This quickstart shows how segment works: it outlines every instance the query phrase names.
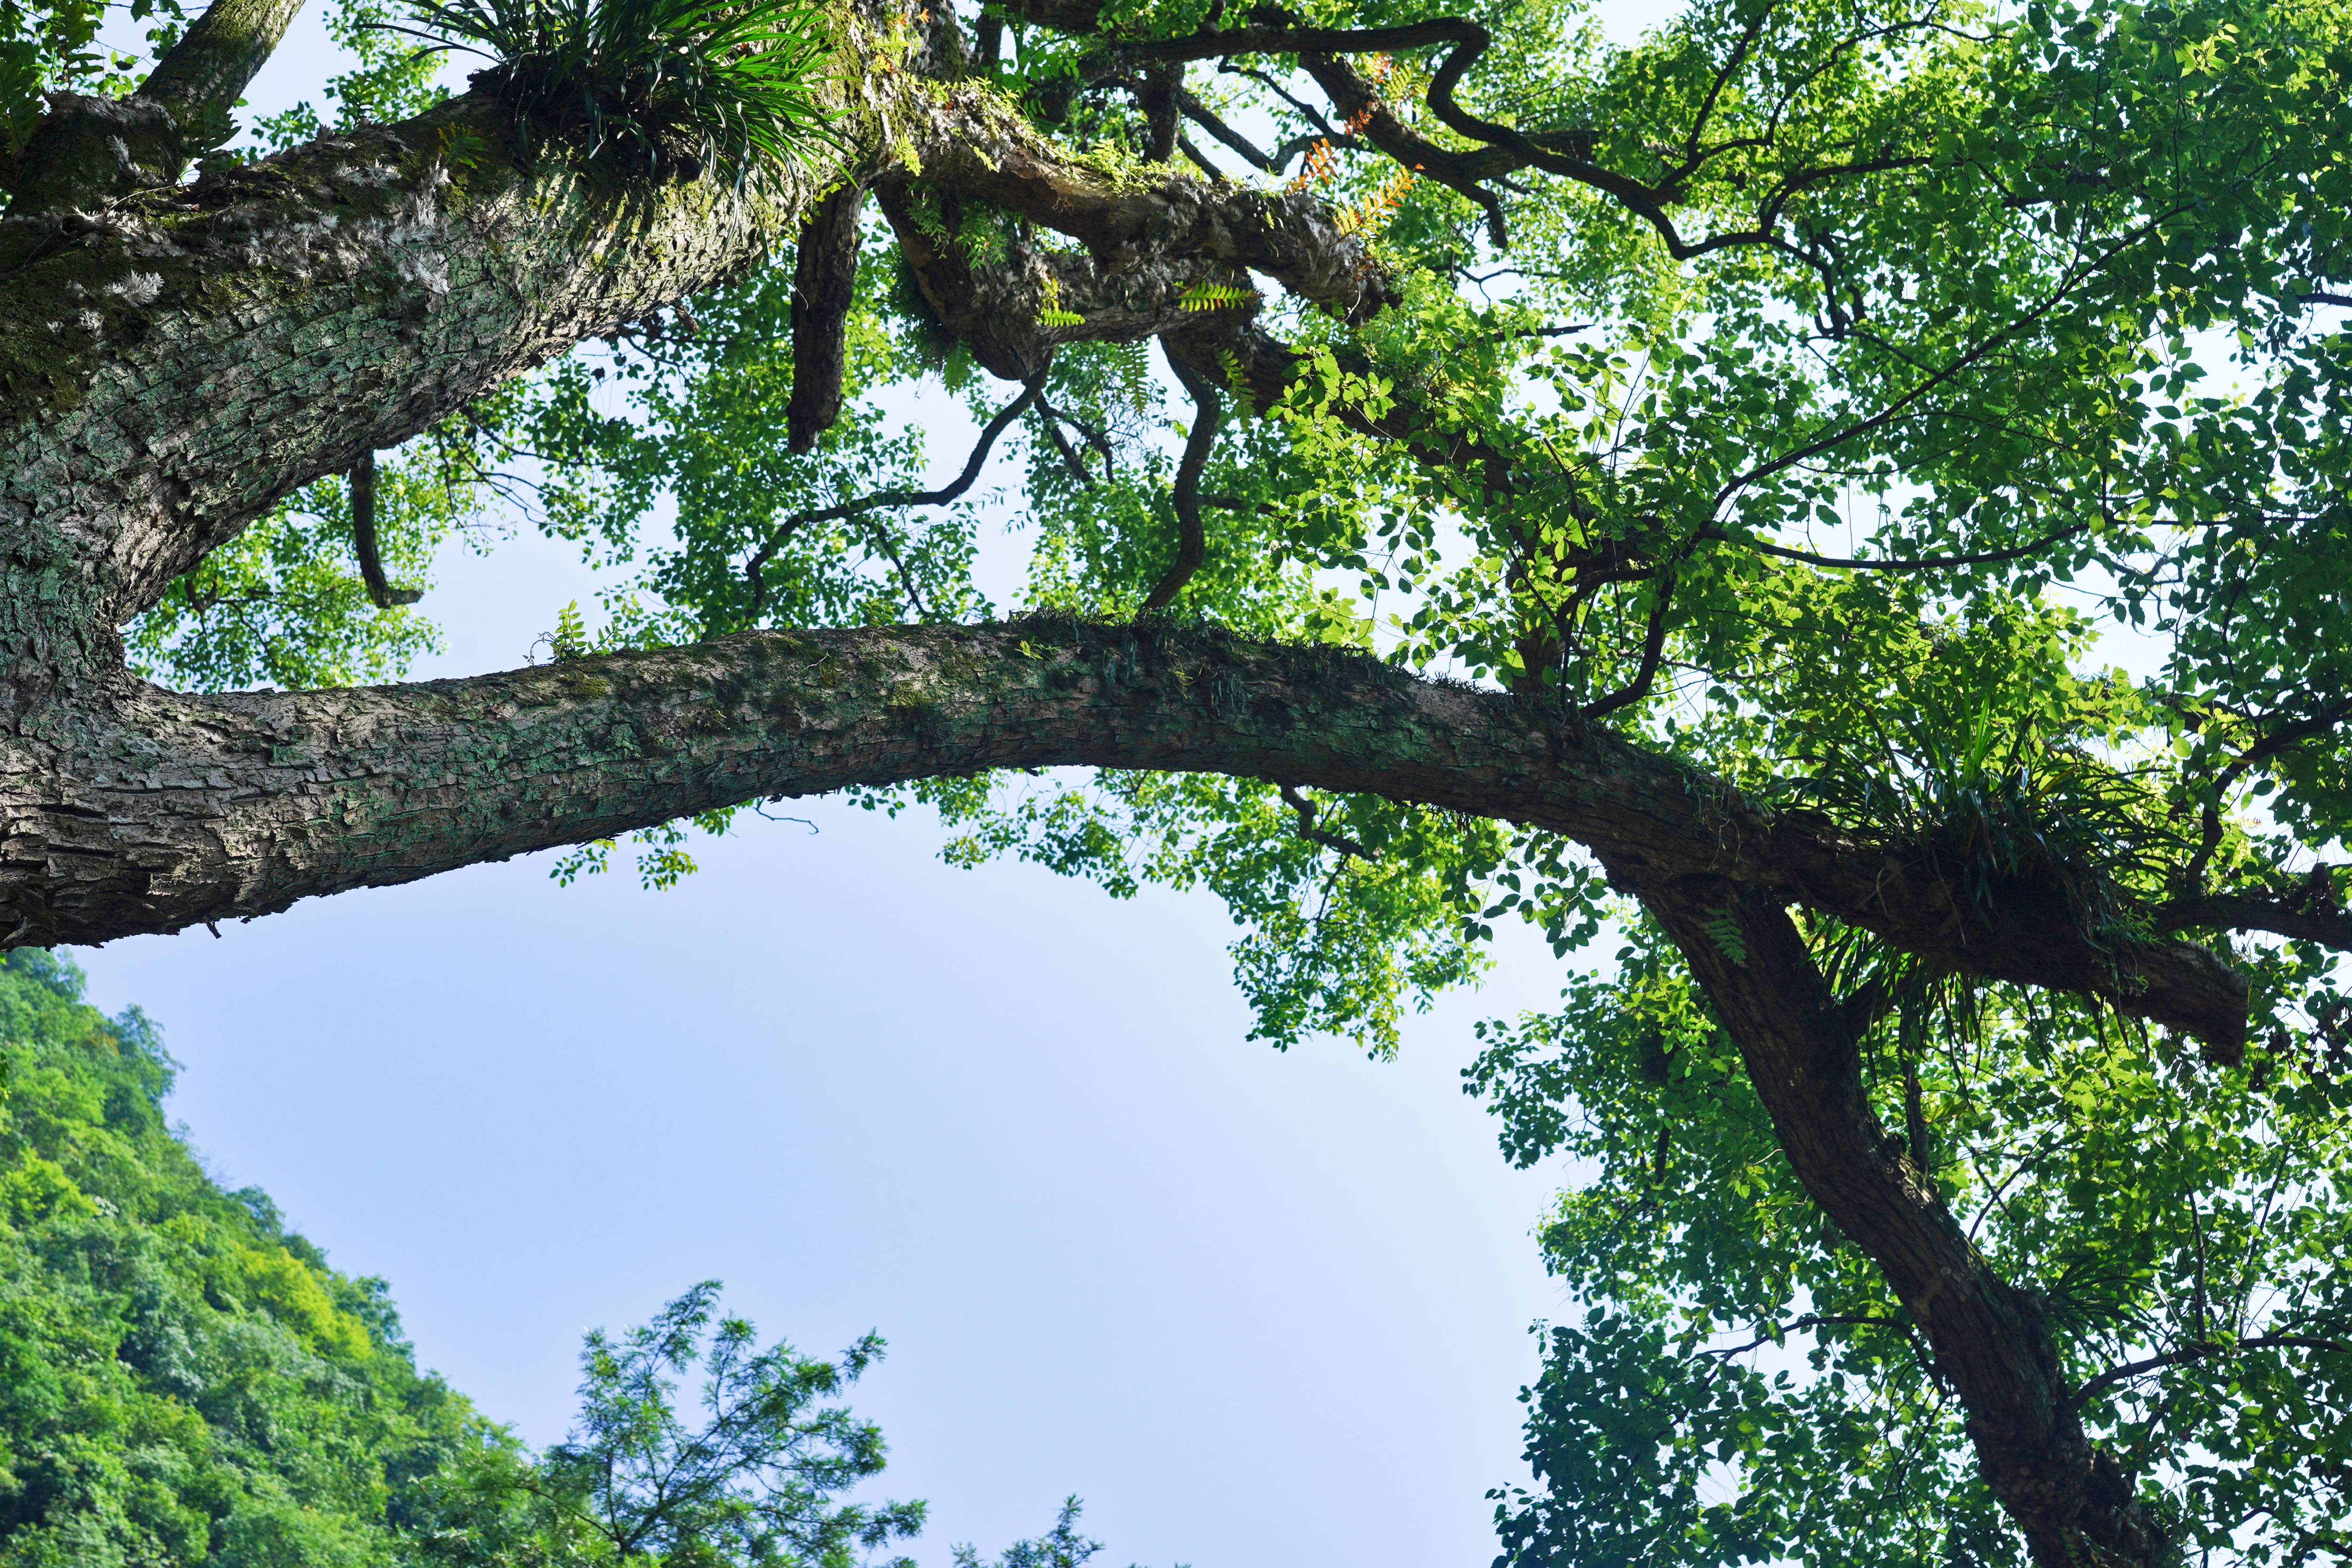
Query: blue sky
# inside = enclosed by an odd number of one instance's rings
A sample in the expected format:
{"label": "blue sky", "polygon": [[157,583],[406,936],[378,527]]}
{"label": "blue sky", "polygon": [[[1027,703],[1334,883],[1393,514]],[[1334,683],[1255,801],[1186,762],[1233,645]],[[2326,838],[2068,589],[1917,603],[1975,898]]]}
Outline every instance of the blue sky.
{"label": "blue sky", "polygon": [[147,1005],[186,1068],[172,1108],[226,1183],[262,1184],[342,1268],[390,1278],[422,1359],[537,1442],[562,1433],[582,1329],[635,1321],[698,1278],[724,1278],[733,1307],[809,1349],[833,1350],[876,1326],[893,1348],[856,1399],[892,1439],[887,1493],[933,1500],[930,1563],[956,1539],[989,1544],[1041,1530],[1073,1490],[1121,1563],[1421,1564],[1488,1560],[1486,1487],[1517,1479],[1516,1390],[1536,1365],[1528,1323],[1561,1308],[1528,1239],[1552,1182],[1504,1166],[1485,1118],[1454,1082],[1477,1009],[1546,1002],[1559,984],[1549,956],[1521,952],[1488,991],[1416,1022],[1393,1065],[1329,1044],[1281,1054],[1252,1042],[1221,951],[1232,930],[1213,904],[1160,893],[1124,904],[1027,868],[950,871],[932,859],[937,829],[815,802],[818,832],[754,819],[677,891],[649,894],[618,875],[562,889],[545,878],[546,857],[310,904],[269,920],[82,952],[98,1002]]}
{"label": "blue sky", "polygon": [[[1493,983],[1409,1024],[1402,1060],[1381,1065],[1328,1041],[1283,1055],[1252,1042],[1223,950],[1234,931],[1213,900],[1152,892],[1128,903],[1019,865],[955,872],[937,863],[938,826],[819,800],[793,807],[819,829],[749,818],[726,840],[692,846],[705,869],[672,892],[643,892],[626,872],[559,888],[545,856],[301,906],[264,921],[79,952],[100,1005],[145,1005],[185,1068],[172,1108],[226,1184],[261,1185],[344,1270],[389,1278],[422,1360],[536,1443],[562,1435],[583,1330],[637,1321],[698,1279],[724,1279],[730,1307],[809,1350],[834,1351],[874,1327],[892,1344],[854,1402],[886,1427],[894,1457],[879,1492],[932,1500],[922,1562],[1041,1531],[1072,1491],[1118,1563],[1420,1568],[1491,1559],[1489,1487],[1520,1480],[1517,1391],[1538,1364],[1528,1323],[1568,1309],[1529,1237],[1561,1173],[1511,1172],[1458,1079],[1475,1018],[1552,1003],[1560,968],[1540,945],[1507,931]],[[484,559],[452,557],[426,604],[450,638],[427,676],[509,668],[590,581],[569,550],[527,535]],[[310,95],[332,68],[314,6],[251,96],[257,112]],[[960,463],[970,425],[939,395],[908,411],[930,427],[935,468]],[[1612,6],[1612,31],[1631,31],[1655,13]]]}

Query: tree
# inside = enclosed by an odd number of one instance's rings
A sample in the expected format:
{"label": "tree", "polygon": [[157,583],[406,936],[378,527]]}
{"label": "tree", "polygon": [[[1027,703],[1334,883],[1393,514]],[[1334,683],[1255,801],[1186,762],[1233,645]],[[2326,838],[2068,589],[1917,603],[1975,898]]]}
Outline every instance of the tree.
{"label": "tree", "polygon": [[[617,1339],[592,1330],[583,1347],[580,1417],[566,1440],[535,1458],[510,1444],[483,1444],[437,1480],[438,1525],[420,1538],[431,1560],[479,1564],[656,1564],[679,1568],[758,1563],[845,1568],[921,1530],[925,1510],[920,1501],[871,1507],[834,1499],[884,1468],[880,1429],[820,1400],[838,1394],[882,1353],[880,1337],[867,1334],[835,1363],[800,1355],[782,1342],[761,1351],[753,1326],[740,1318],[712,1321],[721,1287],[706,1280]],[[691,1428],[678,1413],[678,1384],[698,1376],[703,1421]]]}
{"label": "tree", "polygon": [[[1405,999],[1474,974],[1494,920],[1533,921],[1566,952],[1612,929],[1622,950],[1552,1017],[1496,1023],[1477,1069],[1517,1156],[1571,1145],[1598,1163],[1546,1237],[1593,1314],[1555,1334],[1528,1426],[1542,1491],[1499,1499],[1516,1562],[1962,1559],[2060,1563],[2340,1557],[2351,1497],[2342,997],[2346,787],[2346,271],[2347,42],[2341,8],[2294,0],[1976,6],[1940,0],[1706,0],[1634,47],[1611,47],[1561,0],[1479,13],[996,0],[984,11],[447,3],[416,23],[494,61],[446,102],[355,7],[373,64],[337,85],[343,121],[251,163],[226,142],[236,96],[287,24],[288,0],[220,0],[110,91],[81,11],[16,26],[0,370],[7,431],[5,901],[11,942],[105,942],[556,846],[586,871],[636,833],[652,881],[683,871],[682,827],[757,800],[843,788],[943,809],[960,857],[1016,852],[1127,890],[1141,877],[1215,888],[1244,922],[1236,968],[1276,1042],[1333,1029],[1381,1047]],[[458,681],[362,687],[422,635],[384,561],[415,563],[488,486],[615,568],[604,628],[567,612],[542,666]],[[990,448],[1018,425],[1036,547],[1023,615],[1003,621],[972,584],[970,491]],[[926,490],[868,395],[933,371],[988,416],[962,476]],[[2149,674],[2094,664],[2101,616],[2159,639]],[[1189,407],[1181,452],[1162,449],[1152,339]],[[1095,779],[999,790],[1003,771],[1076,764]]]}

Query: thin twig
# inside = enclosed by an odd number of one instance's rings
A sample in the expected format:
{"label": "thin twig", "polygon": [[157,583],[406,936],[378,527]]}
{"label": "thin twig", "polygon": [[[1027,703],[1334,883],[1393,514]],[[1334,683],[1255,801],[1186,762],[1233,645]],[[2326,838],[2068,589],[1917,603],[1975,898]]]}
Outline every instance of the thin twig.
{"label": "thin twig", "polygon": [[898,490],[880,491],[831,507],[805,510],[783,520],[748,561],[744,571],[750,589],[751,616],[755,618],[762,612],[766,595],[764,567],[793,531],[808,524],[847,518],[870,510],[942,504],[958,499],[976,481],[998,437],[1040,396],[1047,372],[1041,366],[1018,396],[1001,409],[983,429],[960,476],[949,485],[929,491]]}

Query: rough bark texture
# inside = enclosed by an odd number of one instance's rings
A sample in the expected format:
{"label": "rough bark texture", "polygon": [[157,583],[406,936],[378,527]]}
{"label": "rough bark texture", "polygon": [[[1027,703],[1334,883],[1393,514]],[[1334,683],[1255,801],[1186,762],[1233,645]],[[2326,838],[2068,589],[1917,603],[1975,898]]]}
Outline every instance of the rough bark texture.
{"label": "rough bark texture", "polygon": [[763,252],[790,190],[737,197],[717,183],[606,190],[594,176],[543,163],[533,173],[499,151],[507,128],[496,107],[467,98],[415,121],[331,138],[278,159],[122,204],[103,216],[69,213],[0,223],[0,532],[73,573],[85,622],[111,627],[152,602],[164,586],[300,483],[350,466],[362,451],[393,447],[501,380],[728,275]]}
{"label": "rough bark texture", "polygon": [[[2105,994],[2122,1011],[2225,1031],[2236,979],[2194,946],[2151,942],[2108,960],[2031,903],[2010,927],[1969,922],[1897,855],[1866,856],[1812,819],[1765,812],[1718,781],[1537,701],[1412,679],[1367,658],[1160,629],[1024,625],[751,634],[669,653],[615,656],[463,681],[315,693],[193,697],[163,693],[120,676],[70,707],[75,728],[26,779],[0,863],[0,905],[22,941],[90,942],[279,909],[294,899],[593,838],[745,799],[1013,766],[1071,764],[1220,773],[1372,794],[1531,824],[1577,838],[1628,879],[1714,875],[1870,928],[1964,973]],[[341,823],[336,833],[289,831],[310,822]]]}
{"label": "rough bark texture", "polygon": [[846,360],[845,329],[854,301],[863,193],[856,183],[847,182],[819,203],[803,228],[797,248],[790,324],[793,354],[792,394],[787,410],[789,450],[803,453],[814,449],[818,436],[834,425],[841,410]]}

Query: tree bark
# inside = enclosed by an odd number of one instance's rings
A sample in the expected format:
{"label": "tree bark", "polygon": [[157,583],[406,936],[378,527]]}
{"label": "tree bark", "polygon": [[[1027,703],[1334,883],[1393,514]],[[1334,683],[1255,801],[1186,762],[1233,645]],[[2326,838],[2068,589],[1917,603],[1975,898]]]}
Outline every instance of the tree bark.
{"label": "tree bark", "polygon": [[803,453],[814,449],[818,437],[836,422],[842,405],[846,363],[845,327],[854,300],[864,192],[853,182],[846,182],[819,203],[803,228],[797,248],[790,323],[793,363],[792,391],[787,411],[788,450]]}
{"label": "tree bark", "polygon": [[162,692],[119,673],[50,712],[66,727],[39,747],[17,743],[0,868],[0,911],[18,942],[89,942],[275,910],[304,896],[412,879],[469,863],[605,837],[749,799],[1024,766],[1072,764],[1223,773],[1389,796],[1538,826],[1574,837],[1633,884],[1706,875],[1832,913],[1964,973],[2103,996],[2119,1010],[2226,1040],[2243,1029],[2243,985],[2200,948],[2148,941],[2103,952],[2056,908],[2026,900],[1970,914],[1897,853],[1863,851],[1814,818],[1767,811],[1716,779],[1539,701],[1418,680],[1362,656],[1167,629],[1036,621],[998,626],[755,633],[666,652],[606,656],[465,680],[334,691],[197,697]]}

